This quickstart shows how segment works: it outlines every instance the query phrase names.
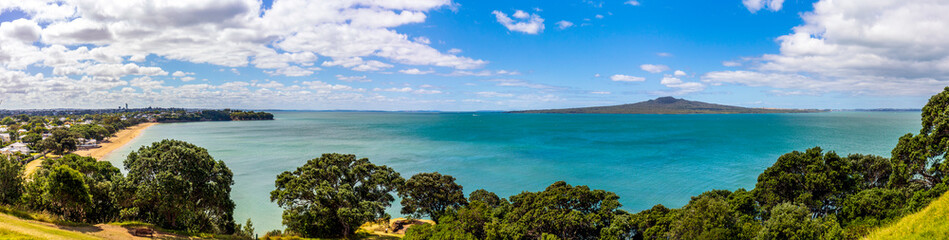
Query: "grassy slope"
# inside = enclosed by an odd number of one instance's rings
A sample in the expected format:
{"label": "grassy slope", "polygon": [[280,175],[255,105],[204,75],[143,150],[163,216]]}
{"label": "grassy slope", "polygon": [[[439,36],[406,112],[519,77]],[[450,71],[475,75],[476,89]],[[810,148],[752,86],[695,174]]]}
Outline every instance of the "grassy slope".
{"label": "grassy slope", "polygon": [[865,239],[873,240],[894,239],[949,239],[949,193],[945,193],[939,198],[930,203],[929,206],[918,212],[907,216],[892,225],[881,228],[874,231]]}
{"label": "grassy slope", "polygon": [[79,232],[68,231],[29,221],[20,219],[10,215],[0,213],[0,238],[5,239],[91,239],[101,239],[99,238],[83,234]]}

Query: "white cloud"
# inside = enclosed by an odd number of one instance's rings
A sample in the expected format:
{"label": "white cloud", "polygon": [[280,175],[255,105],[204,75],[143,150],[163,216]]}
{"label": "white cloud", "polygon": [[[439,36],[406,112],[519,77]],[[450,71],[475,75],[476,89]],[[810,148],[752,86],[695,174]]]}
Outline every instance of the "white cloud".
{"label": "white cloud", "polygon": [[407,69],[399,70],[400,73],[414,75],[422,75],[434,73],[434,70],[430,70],[426,71],[420,70],[416,68],[410,68],[412,69]]}
{"label": "white cloud", "polygon": [[386,92],[398,92],[403,93],[424,94],[440,94],[443,92],[438,90],[424,89],[414,89],[410,87],[404,87],[402,88],[388,88],[384,89],[380,88],[374,88],[373,91],[377,91],[377,92],[381,91]]}
{"label": "white cloud", "polygon": [[188,76],[186,77],[181,77],[180,80],[184,82],[187,82],[195,80],[195,78],[193,77]]}
{"label": "white cloud", "polygon": [[825,0],[814,3],[814,11],[802,14],[805,23],[792,29],[793,33],[779,37],[780,53],[760,56],[744,71],[711,72],[702,77],[705,82],[719,84],[727,83],[776,88],[789,92],[800,90],[822,93],[831,92],[842,92],[851,94],[928,96],[939,91],[949,83],[949,49],[945,43],[949,41],[949,32],[933,30],[949,28],[949,2],[928,0],[924,1],[899,1],[895,0],[877,1],[842,0],[830,1]]}
{"label": "white cloud", "polygon": [[453,48],[445,52],[452,54],[459,54],[463,52],[461,49]]}
{"label": "white cloud", "polygon": [[556,23],[557,27],[562,30],[570,27],[574,25],[572,22],[564,20],[562,20]]}
{"label": "white cloud", "polygon": [[754,13],[762,9],[767,9],[771,11],[778,11],[782,8],[784,0],[742,0],[742,2],[747,9],[751,12]]}
{"label": "white cloud", "polygon": [[665,76],[660,83],[665,86],[671,88],[676,88],[677,90],[670,92],[665,92],[662,94],[677,95],[682,95],[701,91],[705,89],[705,85],[701,83],[697,82],[685,82],[678,78],[673,77],[669,76]]}
{"label": "white cloud", "polygon": [[419,37],[413,38],[414,41],[419,43],[426,44],[426,45],[431,44],[431,40],[430,39],[426,37],[421,36]]}
{"label": "white cloud", "polygon": [[735,61],[723,61],[722,64],[723,66],[730,67],[736,67],[741,66],[743,65],[739,62]]}
{"label": "white cloud", "polygon": [[619,74],[615,74],[610,77],[611,81],[628,82],[640,82],[645,81],[645,78],[625,75]]}
{"label": "white cloud", "polygon": [[365,75],[361,76],[347,76],[339,74],[335,75],[335,76],[338,80],[348,82],[370,82],[373,81],[366,76]]}
{"label": "white cloud", "polygon": [[311,69],[305,69],[298,66],[289,66],[291,67],[282,68],[271,71],[263,71],[270,75],[280,75],[292,77],[300,77],[312,75],[315,72]]}
{"label": "white cloud", "polygon": [[537,89],[556,89],[557,87],[552,86],[544,84],[538,84],[516,79],[496,79],[488,81],[492,82],[496,82],[495,86],[510,87],[519,87]]}
{"label": "white cloud", "polygon": [[652,73],[660,73],[669,70],[669,66],[664,65],[644,64],[639,67],[643,70]]}
{"label": "white cloud", "polygon": [[606,95],[608,95],[612,93],[608,91],[594,91],[589,93],[593,94]]}
{"label": "white cloud", "polygon": [[640,4],[641,3],[636,0],[630,0],[623,3],[629,5],[634,6],[639,6]]}
{"label": "white cloud", "polygon": [[603,19],[604,17],[604,16],[600,14],[596,14],[598,15],[595,15],[595,18],[599,19]]}
{"label": "white cloud", "polygon": [[687,75],[684,71],[678,70],[677,70],[674,72],[674,76],[679,77],[685,76]]}
{"label": "white cloud", "polygon": [[516,75],[520,75],[521,73],[517,71],[497,70],[498,71],[484,70],[475,72],[471,71],[457,70],[444,76],[491,76]]}
{"label": "white cloud", "polygon": [[674,56],[670,53],[666,52],[660,52],[655,54],[658,56],[663,57],[670,57]]}
{"label": "white cloud", "polygon": [[497,21],[500,23],[510,31],[514,31],[529,34],[537,34],[543,31],[545,27],[543,23],[545,20],[535,13],[529,14],[518,9],[512,16],[520,20],[511,19],[508,15],[500,11],[495,10],[491,13],[495,15]]}
{"label": "white cloud", "polygon": [[506,93],[502,93],[490,91],[484,91],[482,92],[476,92],[476,94],[482,97],[489,97],[493,98],[504,97],[513,97],[514,95],[515,94]]}

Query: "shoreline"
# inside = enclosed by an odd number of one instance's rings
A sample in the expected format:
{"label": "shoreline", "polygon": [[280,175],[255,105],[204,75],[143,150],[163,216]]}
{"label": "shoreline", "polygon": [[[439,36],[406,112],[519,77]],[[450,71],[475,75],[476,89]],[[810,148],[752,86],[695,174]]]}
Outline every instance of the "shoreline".
{"label": "shoreline", "polygon": [[115,150],[127,144],[139,136],[141,132],[150,127],[159,124],[155,122],[148,122],[135,125],[119,131],[112,137],[107,138],[110,142],[100,143],[100,147],[91,149],[74,151],[72,153],[83,156],[92,157],[100,161],[104,161],[103,157]]}

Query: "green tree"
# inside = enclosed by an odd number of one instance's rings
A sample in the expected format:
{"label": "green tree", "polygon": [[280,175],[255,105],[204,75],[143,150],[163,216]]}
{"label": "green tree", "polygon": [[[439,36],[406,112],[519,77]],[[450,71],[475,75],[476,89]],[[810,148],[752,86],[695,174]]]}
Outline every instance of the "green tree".
{"label": "green tree", "polygon": [[430,216],[437,224],[439,218],[452,210],[467,204],[463,191],[463,187],[455,183],[455,178],[449,175],[443,175],[436,172],[432,173],[419,173],[406,180],[403,186],[399,187],[398,191],[398,195],[402,198],[401,203],[402,207],[401,214],[412,214],[418,218],[424,215]]}
{"label": "green tree", "polygon": [[47,178],[51,175],[52,171],[61,166],[66,166],[81,173],[87,186],[92,199],[85,217],[88,222],[106,222],[118,219],[119,208],[118,203],[122,194],[117,192],[124,179],[118,168],[114,167],[111,163],[104,161],[98,161],[94,158],[90,157],[84,157],[73,154],[67,154],[60,158],[44,160],[41,167],[34,172],[33,176],[34,180]]}
{"label": "green tree", "polygon": [[673,220],[676,215],[676,210],[670,209],[660,204],[658,204],[651,208],[638,213],[630,217],[635,235],[634,239],[669,239],[668,233],[671,228]]}
{"label": "green tree", "polygon": [[468,201],[471,202],[475,201],[479,201],[483,202],[492,207],[499,207],[502,203],[507,201],[498,197],[495,193],[483,189],[479,189],[472,192],[469,196]]}
{"label": "green tree", "polygon": [[89,187],[86,183],[83,174],[67,166],[62,165],[52,169],[49,175],[46,190],[43,196],[50,204],[54,211],[61,214],[68,219],[75,221],[85,221],[85,216],[87,208],[92,205],[92,197],[89,191]]}
{"label": "green tree", "polygon": [[5,117],[1,120],[0,121],[0,125],[11,125],[16,123],[16,121],[12,118],[8,116],[9,117]]}
{"label": "green tree", "polygon": [[0,204],[12,204],[19,200],[23,190],[23,166],[16,160],[0,154]]}
{"label": "green tree", "polygon": [[505,226],[500,226],[507,229],[502,234],[524,237],[513,237],[517,239],[530,238],[534,239],[542,237],[546,234],[555,236],[561,239],[594,239],[598,238],[602,229],[610,226],[616,209],[620,207],[619,198],[616,194],[602,190],[592,190],[585,186],[572,186],[562,181],[559,181],[551,185],[541,192],[525,192],[511,197],[511,210],[505,216]]}
{"label": "green tree", "polygon": [[811,218],[812,214],[808,211],[808,207],[789,203],[782,203],[775,206],[772,210],[771,216],[765,223],[755,239],[764,240],[778,239],[785,240],[826,239],[840,239],[833,235],[840,229],[833,220],[821,218]]}
{"label": "green tree", "polygon": [[835,211],[844,195],[852,193],[856,190],[856,180],[851,174],[851,163],[832,152],[823,153],[819,146],[803,152],[796,151],[782,155],[775,164],[765,170],[759,177],[754,191],[757,198],[764,210],[768,210],[775,205],[786,202],[799,203],[807,207],[818,216],[824,216]]}
{"label": "green tree", "polygon": [[235,205],[230,197],[233,174],[224,162],[213,159],[205,149],[183,141],[173,140],[164,140],[143,147],[129,154],[124,163],[128,173],[127,180],[134,188],[133,212],[137,212],[140,218],[165,228],[202,232],[233,233],[234,229],[233,210]]}
{"label": "green tree", "polygon": [[56,129],[51,132],[51,136],[41,141],[39,145],[40,149],[52,151],[54,154],[58,154],[60,155],[66,152],[77,150],[78,142],[77,138],[82,137],[77,134],[71,131],[64,129]]}
{"label": "green tree", "polygon": [[288,231],[299,233],[307,237],[350,237],[363,223],[377,219],[390,217],[385,212],[386,207],[390,206],[394,198],[390,193],[403,184],[404,180],[396,171],[384,165],[380,166],[373,164],[366,158],[357,159],[355,155],[331,153],[311,160],[291,173],[289,170],[278,175],[275,183],[276,189],[271,192],[271,201],[275,201],[279,206],[285,209],[283,213],[283,222]]}

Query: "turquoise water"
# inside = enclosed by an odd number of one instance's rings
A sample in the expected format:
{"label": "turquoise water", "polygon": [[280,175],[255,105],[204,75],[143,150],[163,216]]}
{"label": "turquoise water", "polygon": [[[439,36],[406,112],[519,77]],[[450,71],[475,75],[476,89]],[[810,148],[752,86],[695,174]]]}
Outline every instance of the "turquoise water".
{"label": "turquoise water", "polygon": [[[635,212],[659,204],[677,208],[687,203],[690,197],[712,189],[753,188],[757,176],[783,153],[818,146],[843,154],[866,153],[887,156],[901,134],[919,131],[919,112],[836,112],[804,114],[696,115],[594,115],[466,113],[282,112],[275,112],[275,121],[206,122],[159,124],[144,131],[140,137],[105,158],[120,167],[127,154],[142,145],[167,138],[180,139],[207,148],[214,158],[225,161],[235,175],[232,197],[237,204],[235,220],[240,223],[251,217],[258,232],[281,228],[281,209],[268,200],[276,175],[302,165],[308,160],[328,152],[351,153],[394,168],[407,178],[416,173],[434,171],[455,176],[467,192],[482,188],[506,197],[525,191],[539,191],[555,181],[564,180],[573,185],[585,185],[614,192],[620,196],[624,209]],[[388,212],[399,217],[397,205]]]}

